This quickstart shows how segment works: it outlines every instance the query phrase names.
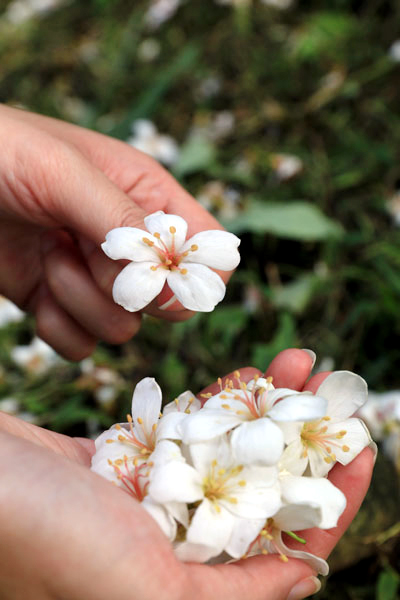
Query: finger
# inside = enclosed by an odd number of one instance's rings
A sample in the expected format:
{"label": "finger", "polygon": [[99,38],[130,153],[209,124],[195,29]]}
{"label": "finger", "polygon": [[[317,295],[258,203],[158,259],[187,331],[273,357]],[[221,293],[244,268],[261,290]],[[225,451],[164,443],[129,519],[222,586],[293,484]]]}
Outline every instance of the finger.
{"label": "finger", "polygon": [[49,289],[43,285],[37,295],[35,305],[36,327],[37,333],[40,338],[55,349],[57,353],[69,360],[78,361],[90,355],[95,349],[97,340],[79,326],[77,322],[67,314],[63,308],[57,304]]}
{"label": "finger", "polygon": [[196,600],[205,600],[213,598],[229,598],[229,600],[286,600],[290,591],[298,581],[312,575],[312,569],[300,560],[292,560],[285,564],[275,555],[259,556],[240,561],[236,563],[215,566],[191,565],[190,570],[192,589],[187,596]]}
{"label": "finger", "polygon": [[61,308],[77,322],[89,334],[110,343],[121,343],[126,341],[136,334],[140,326],[140,316],[126,311],[116,304],[101,291],[94,281],[80,258],[78,253],[71,240],[64,234],[52,232],[43,239],[44,259],[44,268],[48,284],[54,298]]}
{"label": "finger", "polygon": [[324,371],[326,372],[322,372],[318,373],[311,378],[306,384],[304,388],[305,391],[310,391],[315,394],[319,387],[326,378],[332,372],[328,371]]}
{"label": "finger", "polygon": [[74,439],[62,434],[44,429],[2,412],[0,412],[0,430],[19,438],[24,439],[68,458],[75,462],[86,466],[90,466],[91,458],[94,442],[91,440],[85,440],[85,443],[76,444]]}
{"label": "finger", "polygon": [[296,349],[288,349],[279,353],[272,361],[265,374],[266,377],[272,376],[275,388],[285,387],[296,390],[302,390],[314,364],[315,360],[315,355],[312,351]]}

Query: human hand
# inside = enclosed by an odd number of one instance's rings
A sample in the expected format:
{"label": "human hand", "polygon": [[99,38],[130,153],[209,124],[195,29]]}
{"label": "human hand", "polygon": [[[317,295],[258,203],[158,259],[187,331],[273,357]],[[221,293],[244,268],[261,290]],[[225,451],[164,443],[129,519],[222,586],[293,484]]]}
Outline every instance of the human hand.
{"label": "human hand", "polygon": [[[177,561],[168,542],[151,518],[132,498],[87,469],[94,449],[93,442],[73,439],[37,428],[4,415],[0,423],[0,446],[7,458],[2,467],[0,494],[0,586],[6,600],[32,599],[101,600],[116,596],[121,600],[182,600],[189,598],[196,600],[244,600],[285,600],[293,587],[301,581],[303,595],[291,596],[297,600],[316,591],[310,566],[292,558],[284,565],[276,555],[254,557],[231,564],[216,565],[184,564]],[[355,515],[368,488],[373,464],[373,453],[367,449],[346,467],[336,465],[328,477],[347,497],[347,507],[336,528],[328,531],[307,530],[307,551],[326,558]],[[318,374],[306,382],[312,367],[312,357],[300,350],[286,350],[276,357],[267,370],[267,376],[273,376],[276,386],[315,390],[327,374]],[[253,377],[256,369],[241,369],[241,378],[248,381]]]}
{"label": "human hand", "polygon": [[[202,230],[222,228],[217,221],[190,196],[161,166],[148,156],[115,139],[59,121],[0,105],[0,139],[3,143],[0,165],[0,292],[24,309],[36,314],[38,335],[68,359],[79,360],[91,353],[98,339],[113,343],[123,343],[137,333],[140,326],[140,314],[129,313],[113,302],[111,293],[113,281],[123,265],[106,257],[99,247],[109,229],[122,226],[143,227],[143,217],[158,210],[182,216],[189,224],[188,237]],[[183,320],[192,314],[176,302],[166,311],[159,310],[155,300],[145,312],[171,320]],[[230,273],[219,273],[226,282]],[[160,304],[167,300],[165,294]]]}

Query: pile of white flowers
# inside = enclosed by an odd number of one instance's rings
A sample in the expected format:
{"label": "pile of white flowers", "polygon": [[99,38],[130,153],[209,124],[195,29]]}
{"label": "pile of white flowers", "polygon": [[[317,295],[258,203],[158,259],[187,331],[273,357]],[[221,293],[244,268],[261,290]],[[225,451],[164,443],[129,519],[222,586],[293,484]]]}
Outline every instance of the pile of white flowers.
{"label": "pile of white flowers", "polygon": [[362,420],[351,417],[367,400],[367,385],[361,377],[346,371],[337,371],[328,376],[315,393],[273,387],[272,378],[255,378],[246,384],[237,372],[223,383],[219,380],[219,391],[215,395],[205,394],[200,401],[188,390],[162,409],[162,392],[153,378],[145,378],[136,386],[132,401],[132,412],[126,423],[117,424],[97,437],[92,470],[108,479],[131,495],[154,518],[173,545],[177,556],[183,561],[222,562],[258,554],[277,553],[285,563],[289,557],[302,558],[321,574],[328,574],[328,565],[324,560],[305,551],[290,549],[282,539],[283,532],[305,545],[307,541],[295,533],[313,527],[328,529],[335,527],[346,505],[345,495],[326,478],[336,461],[347,466],[372,440]]}

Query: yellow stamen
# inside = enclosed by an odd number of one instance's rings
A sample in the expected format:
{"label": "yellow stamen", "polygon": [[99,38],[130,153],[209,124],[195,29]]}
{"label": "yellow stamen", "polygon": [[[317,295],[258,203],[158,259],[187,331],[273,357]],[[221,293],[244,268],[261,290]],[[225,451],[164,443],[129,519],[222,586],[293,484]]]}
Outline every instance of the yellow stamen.
{"label": "yellow stamen", "polygon": [[169,229],[169,230],[171,234],[175,234],[176,232],[176,228],[174,226],[170,226]]}
{"label": "yellow stamen", "polygon": [[182,268],[180,271],[182,275],[186,275],[187,273],[188,272],[186,268]]}

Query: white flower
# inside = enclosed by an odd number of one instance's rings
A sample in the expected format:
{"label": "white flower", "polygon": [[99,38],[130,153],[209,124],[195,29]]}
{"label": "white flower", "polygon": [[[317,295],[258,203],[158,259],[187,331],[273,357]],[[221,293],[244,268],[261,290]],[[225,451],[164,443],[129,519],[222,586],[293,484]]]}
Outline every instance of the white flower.
{"label": "white flower", "polygon": [[112,407],[120,389],[123,384],[123,380],[119,374],[108,367],[96,366],[92,358],[87,358],[81,361],[80,366],[83,376],[79,378],[77,382],[78,387],[84,387],[93,390],[93,394],[99,405],[107,409]]}
{"label": "white flower", "polygon": [[282,388],[274,389],[270,379],[259,378],[246,384],[240,380],[240,373],[236,372],[236,388],[233,382],[218,394],[208,399],[202,410],[184,420],[181,425],[183,443],[194,443],[211,439],[233,429],[231,439],[234,455],[239,458],[243,464],[272,465],[277,463],[281,457],[284,446],[284,438],[278,423],[290,421],[310,421],[325,415],[326,401],[322,398],[307,392],[300,393],[290,389]]}
{"label": "white flower", "polygon": [[288,557],[303,559],[318,573],[326,576],[330,570],[326,561],[310,553],[304,551],[291,549],[283,542],[282,536],[283,531],[300,542],[306,544],[305,540],[297,536],[294,532],[314,527],[322,529],[329,529],[335,527],[346,506],[346,499],[343,493],[325,478],[297,477],[292,476],[288,473],[280,473],[280,481],[283,505],[277,513],[266,521],[261,530],[250,546],[247,555],[277,553],[283,562],[287,562]]}
{"label": "white flower", "polygon": [[13,303],[4,297],[0,296],[0,328],[5,326],[9,323],[15,322],[19,322],[25,317],[25,313],[21,310]]}
{"label": "white flower", "polygon": [[32,18],[38,16],[43,15],[53,10],[66,3],[66,0],[13,0],[8,6],[5,13],[5,16],[8,21],[15,25],[19,25]]}
{"label": "white flower", "polygon": [[[269,467],[246,467],[234,460],[227,435],[207,443],[193,444],[187,450],[193,466],[177,461],[170,461],[154,471],[154,475],[149,486],[149,496],[160,504],[182,500],[189,503],[199,503],[196,507],[186,534],[186,540],[176,548],[176,553],[181,560],[203,561],[227,551],[235,558],[239,558],[251,541],[253,532],[246,531],[246,522],[250,519],[264,519],[276,513],[280,506],[280,491],[277,482],[277,469]],[[235,547],[231,542],[231,536],[237,523],[242,523],[242,542]]]}
{"label": "white flower", "polygon": [[187,231],[187,222],[179,216],[165,214],[162,210],[147,216],[144,220],[149,236],[141,229],[126,227],[116,228],[108,233],[102,247],[107,256],[115,260],[124,259],[133,261],[123,269],[114,282],[113,295],[115,301],[129,311],[138,311],[148,305],[161,291],[166,283],[183,306],[190,310],[208,312],[213,310],[216,304],[222,300],[225,294],[225,286],[220,276],[211,269],[232,270],[238,265],[240,258],[237,248],[241,241],[236,236],[225,231],[201,231],[185,242]]}
{"label": "white flower", "polygon": [[179,154],[178,146],[175,140],[169,136],[159,134],[154,124],[150,121],[144,119],[140,119],[135,121],[132,127],[132,136],[128,138],[127,143],[139,150],[151,156],[157,160],[168,166],[172,165],[177,161]]}
{"label": "white flower", "polygon": [[145,16],[146,24],[153,29],[157,29],[161,25],[172,17],[180,6],[181,0],[153,0],[153,1]]}
{"label": "white flower", "polygon": [[368,430],[360,419],[350,418],[365,402],[367,398],[367,384],[362,378],[348,371],[338,371],[329,375],[317,390],[317,394],[327,400],[327,410],[323,418],[307,423],[286,423],[281,425],[288,446],[285,450],[281,460],[281,467],[296,475],[302,475],[308,467],[313,477],[324,477],[337,461],[344,465],[350,463],[364,448],[372,443]]}
{"label": "white flower", "polygon": [[296,156],[282,153],[283,154],[273,154],[271,157],[271,164],[274,170],[279,181],[286,181],[294,177],[301,172],[303,168],[303,164],[300,158]]}
{"label": "white flower", "polygon": [[400,62],[400,40],[395,40],[390,47],[388,52],[389,56],[392,60],[396,62]]}
{"label": "white flower", "polygon": [[47,372],[52,367],[63,360],[48,344],[36,336],[28,346],[18,346],[12,349],[11,354],[12,359],[16,364],[32,374],[41,375]]}
{"label": "white flower", "polygon": [[222,219],[231,220],[238,215],[240,207],[240,195],[237,190],[228,187],[220,181],[211,181],[204,186],[200,191],[197,197],[197,201],[208,210],[212,210]]}

